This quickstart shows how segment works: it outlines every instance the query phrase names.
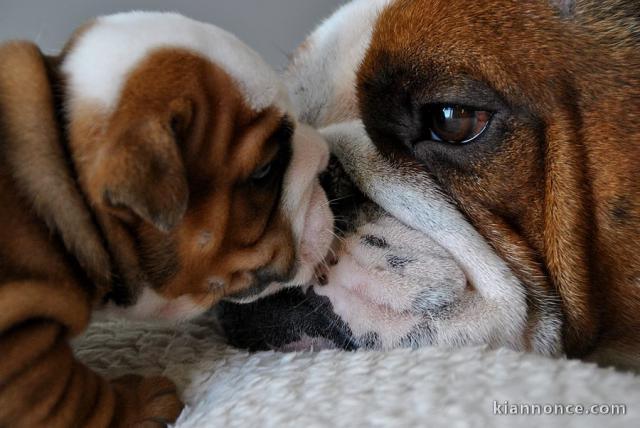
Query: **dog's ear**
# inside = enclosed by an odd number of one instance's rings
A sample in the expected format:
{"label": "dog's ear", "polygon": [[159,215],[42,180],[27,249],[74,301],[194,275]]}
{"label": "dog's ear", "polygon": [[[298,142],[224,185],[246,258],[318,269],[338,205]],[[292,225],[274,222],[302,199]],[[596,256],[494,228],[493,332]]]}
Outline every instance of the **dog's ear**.
{"label": "dog's ear", "polygon": [[188,182],[182,156],[182,141],[189,127],[193,112],[193,108],[189,100],[177,99],[169,103],[166,110],[147,113],[141,113],[141,117],[119,112],[112,118],[107,135],[106,151],[101,154],[97,169],[94,173],[96,189],[102,201],[112,212],[125,218],[132,213],[162,231],[167,232],[174,228],[181,220],[187,208],[189,196]]}

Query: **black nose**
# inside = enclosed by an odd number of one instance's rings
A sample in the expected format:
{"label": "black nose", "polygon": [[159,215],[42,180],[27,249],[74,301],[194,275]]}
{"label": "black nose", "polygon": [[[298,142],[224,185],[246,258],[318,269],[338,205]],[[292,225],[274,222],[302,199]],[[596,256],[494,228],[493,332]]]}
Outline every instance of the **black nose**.
{"label": "black nose", "polygon": [[285,289],[277,294],[249,304],[239,304],[224,302],[219,305],[219,320],[227,336],[229,344],[252,351],[276,350],[298,341],[304,336],[327,339],[334,343],[337,347],[347,350],[353,350],[357,348],[350,330],[338,316],[333,312],[331,304],[327,298],[319,296],[310,289],[305,295],[300,288]]}

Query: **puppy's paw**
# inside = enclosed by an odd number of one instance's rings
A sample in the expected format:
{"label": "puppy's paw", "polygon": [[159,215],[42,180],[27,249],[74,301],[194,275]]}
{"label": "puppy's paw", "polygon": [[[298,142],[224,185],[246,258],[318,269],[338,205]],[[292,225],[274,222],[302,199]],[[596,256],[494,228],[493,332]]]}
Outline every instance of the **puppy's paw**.
{"label": "puppy's paw", "polygon": [[383,215],[377,220],[367,223],[345,238],[338,252],[338,263],[330,267],[324,278],[326,285],[315,287],[316,293],[329,298],[335,312],[348,325],[360,347],[391,348],[401,346],[410,346],[417,340],[423,345],[431,342],[428,329],[429,321],[441,317],[462,298],[467,286],[466,276],[448,252],[427,236],[408,227],[388,215]]}
{"label": "puppy's paw", "polygon": [[184,406],[179,397],[175,384],[170,380],[162,376],[148,377],[143,377],[135,375],[128,375],[111,381],[121,401],[118,418],[115,422],[117,427],[164,427],[171,423],[175,422]]}

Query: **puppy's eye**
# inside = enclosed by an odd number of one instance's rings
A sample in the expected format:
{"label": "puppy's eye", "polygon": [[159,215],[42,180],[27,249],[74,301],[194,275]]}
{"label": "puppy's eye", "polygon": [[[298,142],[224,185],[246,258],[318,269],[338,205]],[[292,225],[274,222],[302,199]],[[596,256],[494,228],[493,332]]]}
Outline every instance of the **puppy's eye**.
{"label": "puppy's eye", "polygon": [[274,169],[274,162],[270,162],[254,171],[250,178],[254,182],[260,182],[264,181],[269,178]]}
{"label": "puppy's eye", "polygon": [[456,105],[445,105],[442,104],[429,106],[424,110],[423,117],[423,123],[426,129],[422,138],[426,137],[433,141],[444,142],[452,144],[466,144],[478,138],[487,128],[493,114],[488,111],[478,110]]}

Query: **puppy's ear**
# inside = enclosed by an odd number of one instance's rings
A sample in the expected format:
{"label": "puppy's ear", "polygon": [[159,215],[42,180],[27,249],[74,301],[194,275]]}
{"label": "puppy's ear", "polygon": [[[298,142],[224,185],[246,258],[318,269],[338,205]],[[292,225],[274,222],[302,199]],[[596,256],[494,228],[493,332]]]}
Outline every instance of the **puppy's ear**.
{"label": "puppy's ear", "polygon": [[170,103],[167,111],[148,113],[139,118],[133,115],[116,113],[107,134],[108,144],[98,163],[99,167],[95,174],[98,191],[103,203],[117,215],[125,218],[132,213],[162,231],[167,232],[174,228],[181,220],[187,208],[189,195],[188,183],[182,156],[181,144],[190,123],[193,111],[191,103],[185,100],[179,99]]}

